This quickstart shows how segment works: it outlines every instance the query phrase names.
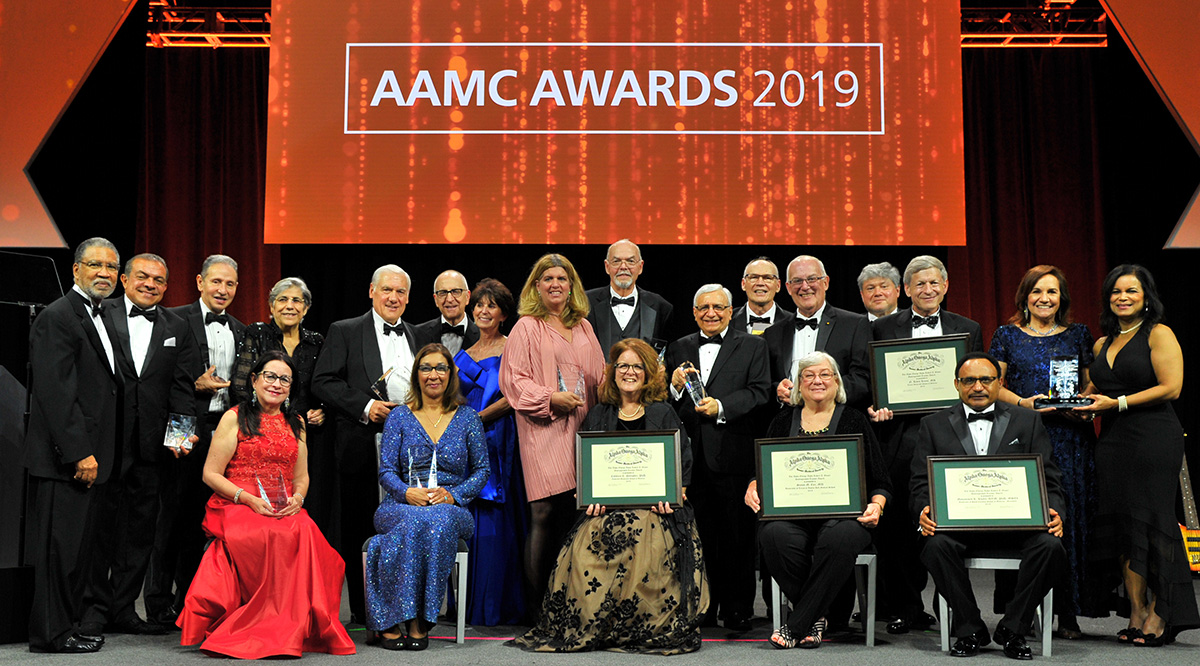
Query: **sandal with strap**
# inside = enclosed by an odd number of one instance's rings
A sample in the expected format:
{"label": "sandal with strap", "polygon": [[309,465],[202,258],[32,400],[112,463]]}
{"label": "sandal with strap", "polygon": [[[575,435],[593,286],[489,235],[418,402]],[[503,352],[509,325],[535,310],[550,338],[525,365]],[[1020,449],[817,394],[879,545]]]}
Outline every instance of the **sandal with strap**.
{"label": "sandal with strap", "polygon": [[823,639],[823,634],[827,626],[826,618],[822,617],[815,621],[808,635],[799,642],[798,647],[806,649],[815,649],[821,646]]}
{"label": "sandal with strap", "polygon": [[1117,633],[1117,642],[1120,644],[1129,645],[1133,645],[1134,639],[1143,637],[1144,635],[1140,629],[1136,627],[1129,627],[1122,630]]}
{"label": "sandal with strap", "polygon": [[788,649],[796,647],[797,641],[787,624],[782,624],[771,636],[769,641],[775,648],[782,649]]}

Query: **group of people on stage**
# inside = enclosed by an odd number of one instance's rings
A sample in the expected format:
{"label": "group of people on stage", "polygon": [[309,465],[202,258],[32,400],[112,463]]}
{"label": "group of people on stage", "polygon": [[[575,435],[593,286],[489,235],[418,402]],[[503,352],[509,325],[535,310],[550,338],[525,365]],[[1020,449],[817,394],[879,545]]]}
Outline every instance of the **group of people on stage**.
{"label": "group of people on stage", "polygon": [[[1170,405],[1182,388],[1182,355],[1149,272],[1137,265],[1118,266],[1104,282],[1100,340],[1072,319],[1067,278],[1054,266],[1032,267],[1017,288],[1015,315],[992,334],[989,354],[979,324],[942,308],[949,281],[945,266],[931,255],[913,258],[902,273],[888,263],[866,265],[857,278],[865,316],[827,303],[830,275],[817,257],[798,255],[782,272],[765,256],[748,262],[741,280],[743,307],[722,284],[700,285],[691,304],[696,331],[668,341],[673,304],[636,284],[645,265],[637,245],[624,239],[607,248],[608,286],[586,291],[572,262],[558,253],[537,260],[518,294],[491,277],[473,285],[455,269],[435,276],[432,292],[440,316],[417,326],[403,318],[414,282],[399,265],[382,265],[370,276],[368,312],[333,324],[324,336],[302,325],[314,299],[302,278],[284,278],[269,291],[270,320],[246,326],[227,313],[238,287],[238,265],[224,254],[207,257],[196,277],[199,301],[177,308],[159,307],[170,277],[162,257],[141,253],[123,264],[110,241],[93,237],[75,250],[73,290],[38,315],[31,334],[32,405],[24,459],[31,476],[35,600],[30,619],[30,650],[73,653],[98,652],[107,633],[162,634],[179,627],[182,644],[238,659],[356,651],[338,616],[345,579],[352,619],[372,631],[370,643],[391,650],[425,650],[458,552],[470,552],[467,622],[531,626],[515,643],[538,651],[616,650],[674,655],[699,649],[702,625],[749,630],[758,571],[776,580],[793,606],[769,640],[776,648],[815,648],[851,618],[854,558],[875,546],[889,633],[933,626],[920,596],[930,576],[954,610],[952,655],[972,656],[994,639],[1015,660],[1032,658],[1024,637],[1035,607],[1053,585],[1060,637],[1080,637],[1077,616],[1107,616],[1118,576],[1128,599],[1129,624],[1115,639],[1124,644],[1159,647],[1200,622],[1174,506],[1184,435]],[[996,534],[939,531],[929,511],[928,455],[1042,454],[1050,519],[1043,531]],[[868,502],[858,518],[757,521],[761,501],[755,467],[756,438],[861,434]],[[578,431],[678,431],[685,502],[634,509],[576,508],[575,442]],[[960,403],[921,418],[872,405],[870,341],[966,334],[967,352],[954,371]],[[1003,616],[992,634],[983,623],[962,559],[970,548],[1019,548],[1023,560],[1015,579],[996,585]],[[1050,363],[1074,358],[1086,403],[1071,409],[1038,408],[1050,391]],[[180,447],[163,446],[169,420],[193,416],[196,432]],[[774,302],[785,287],[795,312]],[[913,305],[898,309],[901,288]],[[133,605],[144,594],[146,619]]]}

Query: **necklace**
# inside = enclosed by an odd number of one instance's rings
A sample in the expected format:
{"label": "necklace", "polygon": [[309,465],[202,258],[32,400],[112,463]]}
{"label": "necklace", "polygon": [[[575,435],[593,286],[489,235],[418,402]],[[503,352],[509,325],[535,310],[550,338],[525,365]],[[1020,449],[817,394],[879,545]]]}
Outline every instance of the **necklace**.
{"label": "necklace", "polygon": [[1048,330],[1044,332],[1039,331],[1033,327],[1032,323],[1031,321],[1027,328],[1034,334],[1038,336],[1045,337],[1050,335],[1061,327],[1057,324],[1056,324]]}
{"label": "necklace", "polygon": [[[436,429],[440,424],[446,413],[443,410],[440,414],[437,420],[432,424],[431,428]],[[430,418],[426,412],[422,410],[421,414],[424,416],[426,420],[430,420]]]}
{"label": "necklace", "polygon": [[625,419],[630,420],[636,418],[644,411],[644,405],[639,405],[637,409],[631,414],[625,414],[622,408],[619,408],[619,415]]}
{"label": "necklace", "polygon": [[1141,326],[1143,322],[1139,321],[1138,323],[1131,327],[1127,329],[1121,329],[1119,334],[1122,335],[1132,332],[1136,330]]}

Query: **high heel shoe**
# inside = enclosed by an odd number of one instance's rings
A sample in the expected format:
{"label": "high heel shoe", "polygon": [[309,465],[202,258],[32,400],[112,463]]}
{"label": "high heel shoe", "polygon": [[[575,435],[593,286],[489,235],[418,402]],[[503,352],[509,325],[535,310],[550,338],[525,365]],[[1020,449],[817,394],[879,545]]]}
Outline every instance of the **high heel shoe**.
{"label": "high heel shoe", "polygon": [[1161,634],[1145,633],[1139,636],[1141,643],[1135,638],[1133,644],[1139,647],[1160,647],[1174,642],[1174,635],[1171,629],[1170,625],[1165,625]]}
{"label": "high heel shoe", "polygon": [[1134,639],[1139,638],[1144,638],[1144,635],[1138,627],[1127,627],[1117,633],[1117,643],[1124,645],[1134,645]]}
{"label": "high heel shoe", "polygon": [[806,649],[812,649],[819,648],[823,640],[823,634],[827,625],[826,618],[822,617],[815,621],[809,633],[798,643],[798,647]]}
{"label": "high heel shoe", "polygon": [[788,649],[796,647],[797,642],[787,624],[784,624],[770,636],[769,642],[776,648],[781,649]]}

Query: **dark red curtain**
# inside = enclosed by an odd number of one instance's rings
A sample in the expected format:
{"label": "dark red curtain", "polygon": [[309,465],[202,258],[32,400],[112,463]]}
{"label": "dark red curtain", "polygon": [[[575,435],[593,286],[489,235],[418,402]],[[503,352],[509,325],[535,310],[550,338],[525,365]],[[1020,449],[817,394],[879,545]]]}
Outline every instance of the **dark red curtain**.
{"label": "dark red curtain", "polygon": [[205,256],[216,253],[227,254],[239,263],[239,290],[230,311],[245,323],[265,319],[268,289],[280,278],[280,246],[263,244],[263,222],[268,75],[267,49],[237,49],[166,48],[146,50],[146,74],[145,147],[136,240],[137,250],[162,254],[173,273],[164,303],[181,306],[198,298],[194,279]]}

